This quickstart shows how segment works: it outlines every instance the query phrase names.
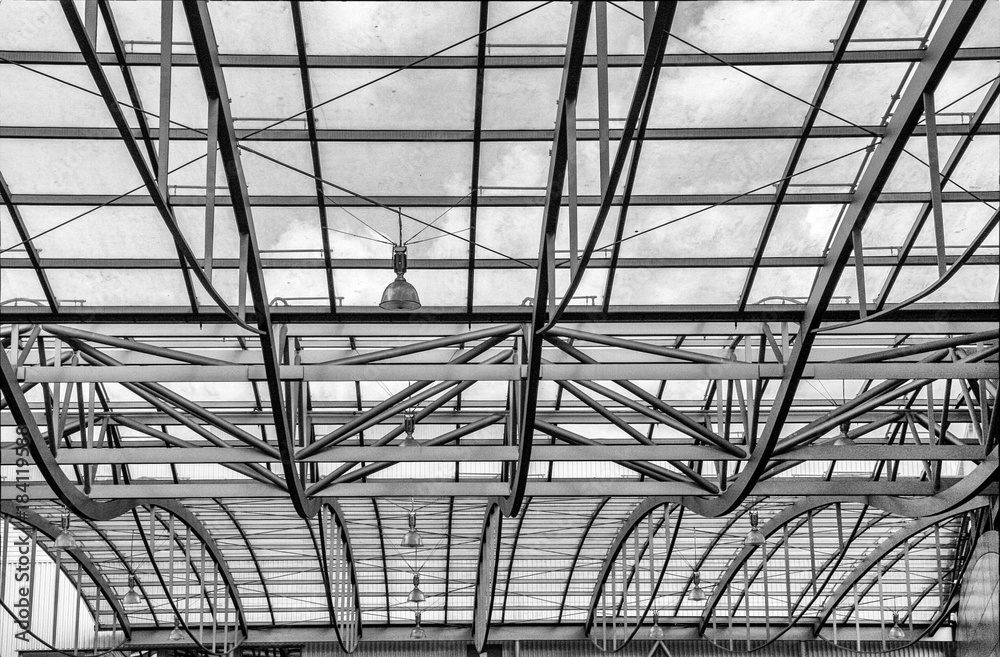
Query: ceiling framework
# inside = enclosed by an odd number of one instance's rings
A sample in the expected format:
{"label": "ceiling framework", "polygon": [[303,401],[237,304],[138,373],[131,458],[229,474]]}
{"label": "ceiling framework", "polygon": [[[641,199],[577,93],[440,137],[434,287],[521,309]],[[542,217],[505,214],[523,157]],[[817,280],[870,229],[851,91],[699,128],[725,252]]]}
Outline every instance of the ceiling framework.
{"label": "ceiling framework", "polygon": [[[165,3],[158,24],[155,8],[110,0],[63,1],[61,7],[5,1],[0,21],[14,27],[0,44],[0,85],[24,90],[0,111],[0,339],[4,605],[10,605],[17,541],[33,544],[35,650],[155,646],[179,630],[183,644],[219,656],[240,647],[330,642],[351,653],[364,641],[409,641],[417,623],[429,639],[471,642],[585,638],[610,653],[661,628],[668,639],[701,638],[740,653],[784,640],[819,639],[850,650],[876,642],[883,650],[930,638],[948,623],[977,534],[997,524],[1000,163],[1000,6],[981,0],[911,3],[807,3],[781,19],[800,27],[775,34],[770,5],[694,2],[479,3],[343,6],[321,3]],[[377,305],[400,245],[423,307],[388,312]],[[72,564],[52,546],[64,508],[71,510]],[[40,610],[52,599],[77,608],[77,630]]]}

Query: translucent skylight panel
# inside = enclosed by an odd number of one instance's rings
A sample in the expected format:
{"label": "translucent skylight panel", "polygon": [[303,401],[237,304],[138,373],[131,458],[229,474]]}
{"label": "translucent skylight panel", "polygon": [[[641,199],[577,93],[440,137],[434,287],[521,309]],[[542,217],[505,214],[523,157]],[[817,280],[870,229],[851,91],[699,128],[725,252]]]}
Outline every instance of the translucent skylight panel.
{"label": "translucent skylight panel", "polygon": [[[241,148],[240,156],[249,194],[253,196],[315,196],[316,190],[310,148],[306,142],[258,142],[248,147],[256,152]],[[336,191],[332,187],[324,186],[327,194]]]}
{"label": "translucent skylight panel", "polygon": [[849,193],[861,168],[870,140],[862,138],[854,139],[833,139],[811,138],[806,142],[795,170],[795,174],[789,184],[789,193],[825,193],[842,194]]}
{"label": "translucent skylight panel", "polygon": [[[703,141],[645,142],[634,188],[634,194],[658,194],[743,193],[768,184],[781,177],[791,143],[778,141],[756,141],[750,142],[726,140]],[[773,191],[765,188],[764,193]]]}
{"label": "translucent skylight panel", "polygon": [[617,274],[612,303],[618,305],[736,304],[747,270],[742,268],[721,269],[643,269],[621,269]]}
{"label": "translucent skylight panel", "polygon": [[[927,142],[926,136],[911,136],[906,142],[906,151],[900,156],[885,185],[884,192],[909,191],[930,191],[930,171],[928,167]],[[939,136],[937,140],[940,162],[945,162],[949,154],[954,150],[959,138],[946,136]],[[954,179],[965,188],[966,181],[956,175]],[[991,184],[995,187],[995,176]]]}
{"label": "translucent skylight panel", "polygon": [[476,269],[473,304],[478,307],[504,305],[528,305],[524,302],[534,300],[536,275],[534,269],[506,269],[500,270]]}
{"label": "translucent skylight panel", "polygon": [[951,191],[959,191],[958,185],[972,192],[981,191],[995,191],[997,187],[997,182],[1000,178],[1000,135],[978,135],[969,146],[948,182],[944,186],[944,190]]}
{"label": "translucent skylight panel", "polygon": [[624,257],[674,258],[747,257],[753,255],[769,206],[731,206],[709,208],[684,206],[676,207],[631,207],[623,237],[637,236],[622,243],[621,252]]}
{"label": "translucent skylight panel", "polygon": [[809,104],[793,97],[810,101],[824,70],[822,66],[761,66],[750,69],[751,74],[774,85],[776,89],[728,67],[665,67],[661,72],[655,95],[649,124],[650,128],[667,127],[800,126]]}
{"label": "translucent skylight panel", "polygon": [[[997,298],[999,270],[995,265],[979,266],[967,265],[958,271],[944,286],[922,299],[921,303],[942,303],[995,302]],[[926,289],[940,278],[936,267],[918,267],[910,266],[903,268],[889,297],[889,303],[902,301]]]}
{"label": "translucent skylight panel", "polygon": [[1000,30],[1000,7],[992,3],[986,3],[980,12],[972,28],[963,43],[963,47],[997,47],[998,43],[997,35]]}
{"label": "translucent skylight panel", "polygon": [[[915,2],[903,0],[867,4],[852,38],[850,50],[893,49],[921,48],[921,41],[932,26],[932,22],[941,7],[941,3],[930,0]],[[866,39],[901,39],[898,41],[863,41]]]}
{"label": "translucent skylight panel", "polygon": [[[751,1],[735,2],[700,3],[683,2],[678,4],[671,32],[711,53],[800,51],[828,51],[832,49],[831,40],[838,38],[851,4],[840,2],[816,2],[804,3],[786,0],[763,4]],[[678,42],[668,42],[668,52],[691,53],[692,49]]]}
{"label": "translucent skylight panel", "polygon": [[[238,229],[231,207],[225,206],[216,206],[213,235],[213,258],[239,258],[240,254]],[[191,249],[198,257],[203,257],[205,250],[205,212],[203,207],[188,207],[175,205],[173,211],[179,227]],[[265,217],[273,210],[269,208],[253,208],[254,219],[260,214]],[[266,225],[263,229],[257,226],[258,235],[267,230]],[[292,216],[297,216],[293,211]]]}
{"label": "translucent skylight panel", "polygon": [[[956,61],[949,66],[935,92],[935,102],[938,124],[967,124],[969,120],[968,115],[977,111],[988,93],[992,82],[1000,73],[1000,63],[977,61]],[[1000,44],[1000,37],[995,40]]]}
{"label": "translucent skylight panel", "polygon": [[85,270],[53,269],[48,272],[49,279],[56,294],[61,299],[75,299],[86,301],[85,305],[100,306],[184,306],[190,303],[180,270],[134,270],[124,269]]}
{"label": "translucent skylight panel", "polygon": [[[5,2],[0,5],[0,24],[4,25],[4,29],[0,32],[0,50],[35,50],[65,52],[76,52],[78,48],[62,9],[58,3]],[[77,1],[77,7],[82,16],[83,2]]]}
{"label": "translucent skylight panel", "polygon": [[[489,33],[487,39],[488,54],[500,56],[545,55],[564,55],[567,40],[569,21],[572,8],[568,3],[516,2],[505,2],[491,2],[489,6],[489,26],[495,26]],[[531,9],[528,14],[501,25],[505,21],[523,14]],[[608,13],[612,13],[612,8],[608,7]]]}
{"label": "translucent skylight panel", "polygon": [[[329,298],[325,272],[320,269],[282,269],[264,268],[264,279],[270,303],[276,303],[280,299],[310,299],[315,301],[304,305],[311,305],[315,303],[328,303]],[[297,301],[292,305],[302,305],[303,301]]]}
{"label": "translucent skylight panel", "polygon": [[[102,98],[74,88],[57,80],[61,80],[97,92],[88,68],[80,66],[31,66],[31,70],[11,65],[0,65],[0,88],[17,92],[6,92],[0,105],[0,126],[65,126],[114,127],[111,117]],[[108,75],[118,95],[126,100],[119,76]]]}
{"label": "translucent skylight panel", "polygon": [[221,54],[295,54],[296,50],[291,8],[289,4],[282,2],[232,2],[225,0],[209,5],[214,31]]}
{"label": "translucent skylight panel", "polygon": [[549,166],[549,144],[545,142],[487,142],[482,144],[480,155],[480,182],[482,196],[544,196]]}
{"label": "translucent skylight panel", "polygon": [[[305,107],[300,75],[298,69],[271,68],[228,67],[224,69],[227,90],[231,101],[231,111],[237,128],[257,129],[269,126],[278,120],[304,111]],[[302,127],[294,123],[275,126],[279,129]]]}
{"label": "translucent skylight panel", "polygon": [[[207,124],[207,99],[203,83],[197,67],[189,67],[175,66],[171,73],[171,91],[170,118],[172,129],[183,126],[205,131]],[[150,113],[146,115],[149,126],[158,128],[160,111],[160,75],[159,68],[155,66],[132,66],[131,71],[145,111]]]}
{"label": "translucent skylight panel", "polygon": [[864,126],[877,125],[881,123],[892,102],[891,96],[896,94],[907,73],[908,64],[901,63],[856,64],[847,63],[839,65],[822,104],[822,110],[817,117],[816,126],[847,126],[848,122]]}
{"label": "translucent skylight panel", "polygon": [[0,167],[13,194],[122,194],[142,184],[123,143],[119,141],[18,139],[0,141]]}
{"label": "translucent skylight panel", "polygon": [[263,259],[276,258],[284,259],[307,258],[322,258],[322,244],[319,214],[316,208],[289,208],[257,207],[252,210],[258,247]]}
{"label": "translucent skylight panel", "polygon": [[784,204],[778,213],[765,250],[765,256],[819,256],[823,255],[843,206],[830,204],[824,205],[794,205]]}
{"label": "translucent skylight panel", "polygon": [[[42,288],[34,271],[30,269],[13,269],[9,267],[0,268],[0,302],[11,302],[15,299],[27,299],[36,300],[47,306]],[[17,302],[9,305],[36,305],[29,302]]]}
{"label": "translucent skylight panel", "polygon": [[[86,258],[90,259],[137,258],[165,258],[176,260],[177,252],[172,238],[158,212],[153,207],[135,207],[107,206],[94,210],[90,207],[72,206],[23,206],[20,211],[31,235],[39,235],[33,241],[43,258]],[[72,221],[47,234],[42,233],[72,219]],[[93,211],[74,220],[88,210]]]}
{"label": "translucent skylight panel", "polygon": [[[857,271],[854,266],[846,267],[838,282],[832,303],[859,303],[857,276]],[[869,265],[864,268],[866,300],[872,301],[876,299],[890,271],[890,267],[878,267]]]}
{"label": "translucent skylight panel", "polygon": [[[814,278],[815,268],[805,268],[769,267],[759,269],[756,275],[753,286],[747,300],[750,304],[776,301],[775,297],[785,297],[805,301],[809,296]],[[742,280],[740,284],[742,290]]]}
{"label": "translucent skylight panel", "polygon": [[[428,55],[474,35],[478,32],[479,4],[462,2],[434,3],[384,2],[351,2],[347,3],[306,3],[302,4],[303,24],[309,54],[332,55]],[[476,53],[476,39],[473,38],[443,53],[450,56],[470,56]],[[495,23],[492,3],[490,25]]]}
{"label": "translucent skylight panel", "polygon": [[[462,305],[466,302],[467,282],[468,273],[463,270],[442,270],[412,269],[407,272],[407,279],[417,288],[422,304],[429,306],[457,306]],[[378,303],[381,297],[381,293],[379,296],[368,303]],[[391,273],[387,267],[385,275],[387,279]]]}
{"label": "translucent skylight panel", "polygon": [[330,69],[314,68],[310,72],[314,105],[316,109],[317,124],[320,129],[388,129],[401,130],[438,129],[471,130],[473,126],[476,74],[474,69],[409,69],[380,80],[388,71],[376,69]]}
{"label": "translucent skylight panel", "polygon": [[[484,78],[483,115],[483,130],[515,129],[552,129],[556,118],[558,97],[562,75],[561,69],[553,68],[525,69],[487,68]],[[597,117],[596,109],[590,109],[593,104],[589,99],[593,92],[588,93],[585,81],[594,76],[585,69],[582,78],[578,109],[578,129],[595,128],[596,123],[583,120]],[[615,96],[610,99],[611,104],[619,102]]]}
{"label": "translucent skylight panel", "polygon": [[[325,178],[358,193],[382,195],[405,195],[428,196],[440,194],[462,198],[469,192],[470,180],[469,168],[471,160],[472,145],[468,143],[427,143],[417,144],[397,142],[373,143],[341,142],[333,143],[320,143],[321,160]],[[332,196],[344,194],[338,190],[329,189],[326,193]]]}

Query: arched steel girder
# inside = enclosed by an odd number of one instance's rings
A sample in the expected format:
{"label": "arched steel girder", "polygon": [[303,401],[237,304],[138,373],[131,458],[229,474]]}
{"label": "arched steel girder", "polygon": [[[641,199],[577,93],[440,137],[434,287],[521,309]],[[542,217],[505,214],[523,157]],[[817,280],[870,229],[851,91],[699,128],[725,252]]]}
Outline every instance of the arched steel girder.
{"label": "arched steel girder", "polygon": [[[73,548],[65,551],[78,563],[101,592],[106,601],[112,607],[127,638],[131,638],[131,626],[125,611],[114,588],[100,569],[82,548]],[[14,522],[24,524],[37,530],[54,542],[62,530],[34,511],[25,507],[20,507],[10,501],[0,501],[0,514],[9,518]],[[73,582],[78,593],[80,592],[81,583],[75,580],[73,575],[63,564],[62,569],[67,578]],[[38,544],[52,558],[52,552],[46,545]],[[95,613],[89,602],[84,596],[84,601],[91,613]]]}
{"label": "arched steel girder", "polygon": [[268,591],[265,577],[255,552],[249,541],[248,537],[238,520],[229,508],[220,500],[216,499],[215,501],[223,512],[225,513],[239,533],[245,545],[253,563],[262,587],[262,591],[266,600],[272,624],[276,624],[273,606]]}
{"label": "arched steel girder", "polygon": [[998,447],[994,446],[992,450],[976,468],[959,482],[941,492],[929,497],[916,499],[900,498],[889,496],[869,496],[867,500],[872,506],[896,515],[916,518],[941,515],[961,506],[982,493],[997,478],[998,462]]}
{"label": "arched steel girder", "polygon": [[851,573],[834,589],[813,625],[814,635],[819,632],[840,601],[855,584],[888,554],[915,535],[928,528],[974,509],[985,507],[989,503],[983,499],[968,502],[956,508],[950,509],[943,514],[919,519],[913,521],[897,532],[888,540],[882,543],[861,561]]}
{"label": "arched steel girder", "polygon": [[854,199],[848,207],[829,248],[825,263],[815,279],[786,369],[762,434],[742,473],[722,495],[713,498],[687,497],[684,502],[687,507],[704,516],[721,516],[733,510],[748,496],[766,468],[780,435],[809,357],[816,333],[853,249],[853,233],[863,228],[908,140],[919,122],[924,110],[924,94],[935,90],[986,1],[971,0],[963,3],[953,3],[943,14],[933,37],[928,43],[923,58],[913,71],[910,80],[896,105],[885,136],[876,148],[867,167],[859,178]]}
{"label": "arched steel girder", "polygon": [[260,342],[274,424],[274,430],[284,477],[292,503],[297,513],[304,518],[312,518],[322,507],[320,500],[308,497],[297,466],[292,432],[287,414],[278,364],[280,345],[271,322],[270,309],[244,174],[242,168],[230,102],[208,5],[204,0],[184,0],[183,5],[209,105],[217,108],[217,127],[219,151],[223,162],[233,207],[233,212],[241,239],[246,243],[247,266],[246,271],[248,286],[252,297],[257,326],[255,332]]}
{"label": "arched steel girder", "polygon": [[[725,527],[716,534],[712,539],[701,555],[696,558],[693,568],[695,572],[699,571],[702,565],[723,537],[739,519],[751,510],[747,508],[736,514],[726,523]],[[693,580],[693,572],[684,584],[674,609],[674,614],[678,613],[689,588]]]}
{"label": "arched steel girder", "polygon": [[561,622],[564,612],[567,598],[577,564],[588,535],[599,515],[611,498],[605,497],[600,501],[592,514],[582,533],[567,575],[566,585],[564,589],[557,623]]}
{"label": "arched steel girder", "polygon": [[[179,536],[173,529],[173,519],[179,520],[195,537],[207,551],[215,566],[233,603],[236,616],[236,626],[243,637],[235,643],[237,647],[248,635],[248,627],[238,587],[230,571],[224,555],[212,536],[198,518],[179,502],[160,500],[133,500],[132,512],[154,571],[164,591],[167,600],[180,626],[198,648],[211,655],[219,655],[214,646],[210,648],[199,639],[188,625],[186,617],[177,605],[171,592],[171,587],[165,578],[154,555],[153,547],[139,520],[138,511],[139,507],[146,507],[151,515],[150,531],[154,529],[153,520],[157,521],[170,532],[171,544],[176,543],[181,549],[205,596],[205,586],[204,573],[199,573],[194,563],[193,557],[188,553]],[[166,522],[155,513],[154,508],[160,508],[171,516],[171,522]],[[218,610],[208,600],[209,611],[213,616]]]}
{"label": "arched steel girder", "polygon": [[336,502],[324,502],[317,517],[321,532],[321,544],[324,550],[323,569],[332,589],[334,611],[331,621],[342,650],[347,653],[353,653],[358,647],[362,633],[360,597],[358,584],[349,533],[340,508]]}
{"label": "arched steel girder", "polygon": [[477,562],[477,576],[474,597],[473,622],[473,640],[477,652],[482,652],[488,639],[491,618],[495,599],[494,595],[498,570],[498,566],[503,517],[498,500],[491,500],[487,506],[481,531],[480,550]]}
{"label": "arched steel girder", "polygon": [[[808,587],[799,592],[794,602],[790,600],[792,593],[788,592],[791,609],[801,609],[793,622],[789,622],[787,626],[769,638],[768,644],[785,634],[806,612],[820,596],[844,557],[847,543],[844,548],[831,555],[815,569],[817,573],[826,572],[826,579],[812,590],[812,600],[802,606],[802,602],[810,591]],[[740,554],[731,563],[724,576],[725,583],[720,585],[713,593],[699,623],[699,633],[705,632],[712,613],[717,606],[722,594],[732,582],[735,576],[756,549],[743,548]],[[804,524],[808,523],[816,508],[809,508],[768,531],[762,529],[767,537],[777,529],[786,527],[793,522],[799,521],[792,530],[797,531]],[[887,515],[871,520],[862,528],[864,513],[858,518],[850,538],[856,538],[871,529]],[[738,593],[733,608],[737,607],[746,595],[749,588],[767,566],[762,563],[747,580],[744,590]],[[786,543],[784,537],[770,548],[769,558]],[[834,502],[818,508],[827,508],[839,502]]]}
{"label": "arched steel girder", "polygon": [[504,590],[500,621],[503,624],[505,621],[510,580],[511,576],[522,527],[531,505],[532,498],[528,497],[525,501],[522,511],[518,519],[518,523],[514,533],[510,559],[509,558],[506,576],[504,582]]}

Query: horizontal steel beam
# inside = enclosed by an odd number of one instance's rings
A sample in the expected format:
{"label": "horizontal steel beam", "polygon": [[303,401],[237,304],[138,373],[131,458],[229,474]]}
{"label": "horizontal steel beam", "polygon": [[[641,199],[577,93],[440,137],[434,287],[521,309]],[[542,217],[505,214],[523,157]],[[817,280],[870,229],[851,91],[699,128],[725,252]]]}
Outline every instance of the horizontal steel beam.
{"label": "horizontal steel beam", "polygon": [[[39,258],[39,266],[45,269],[180,269],[177,259],[140,258]],[[698,268],[748,268],[754,265],[752,258],[734,257],[675,257],[671,258],[619,258],[615,265],[617,269],[649,268],[653,269]],[[324,258],[269,257],[266,253],[260,262],[264,269],[325,269]],[[819,256],[763,257],[757,266],[767,268],[819,268],[824,262],[824,258]],[[392,260],[375,258],[332,258],[329,264],[335,269],[385,269],[388,275],[392,268]],[[467,270],[469,265],[467,259],[421,259],[408,259],[407,266],[409,270],[425,269],[434,270]],[[478,258],[473,265],[478,270],[505,269],[525,269],[526,265],[537,266],[537,258],[525,258],[514,260],[495,258]],[[909,256],[906,261],[906,267],[937,267],[938,261],[935,254]],[[26,257],[2,257],[0,261],[0,269],[29,269],[34,266]],[[964,265],[984,265],[995,266],[1000,264],[1000,253],[987,253],[972,256]],[[894,255],[866,255],[863,260],[866,266],[894,266],[898,260]],[[239,269],[240,261],[234,258],[215,258],[212,262],[213,269]],[[611,267],[611,259],[597,258],[588,263],[589,269],[606,269]],[[946,257],[945,262],[949,266],[959,259],[961,253],[953,253]],[[568,260],[556,261],[555,268],[569,270],[571,266]],[[961,244],[949,248],[962,248]],[[853,256],[848,262],[853,265]]]}
{"label": "horizontal steel beam", "polygon": [[[160,447],[125,447],[112,449],[63,448],[56,454],[59,465],[108,464],[255,463],[278,463],[278,459],[247,448],[198,447],[181,449]],[[443,445],[430,447],[370,446],[337,446],[299,461],[315,463],[372,462],[484,462],[513,461],[517,459],[516,446],[488,445]],[[810,446],[779,455],[770,460],[778,462],[810,460],[825,461],[977,461],[985,458],[984,447],[977,445],[856,445],[852,446]],[[744,460],[715,449],[692,445],[650,445],[621,444],[600,446],[540,445],[533,447],[532,461],[592,462],[622,460],[670,461],[737,461]],[[12,449],[0,450],[4,463],[13,463],[17,457]]]}
{"label": "horizontal steel beam", "polygon": [[[758,322],[800,322],[805,306],[793,303],[752,304],[740,312],[735,305],[679,305],[613,306],[606,313],[598,307],[582,305],[568,307],[560,325],[619,324],[614,332],[648,334],[656,332],[671,335],[702,334],[706,331],[718,331],[718,335],[761,332]],[[413,335],[419,324],[485,324],[529,321],[531,308],[524,306],[478,306],[470,313],[462,307],[425,307],[413,312],[402,311],[388,312],[379,309],[372,299],[372,306],[341,306],[334,317],[325,306],[277,306],[272,309],[273,322],[279,324],[312,324],[322,327],[317,335],[365,335],[365,331],[391,331],[392,335]],[[0,322],[14,324],[66,324],[123,323],[190,324],[194,326],[178,328],[181,332],[202,331],[210,324],[231,324],[231,320],[220,311],[204,306],[196,316],[183,306],[62,306],[58,315],[38,306],[8,306],[0,307]],[[837,335],[862,334],[942,334],[985,331],[995,328],[1000,306],[997,302],[962,302],[958,303],[920,303],[894,312],[886,321],[878,320],[843,329]],[[854,321],[859,317],[857,304],[832,304],[823,315],[826,324]],[[237,328],[220,326],[212,329],[220,335],[246,335]],[[359,328],[358,324],[386,324],[397,328]],[[247,308],[247,321],[254,321],[254,313]],[[289,335],[305,335],[290,326]],[[651,322],[665,325],[661,327],[648,327]],[[673,322],[684,324],[668,329]]]}
{"label": "horizontal steel beam", "polygon": [[[748,206],[771,205],[775,199],[773,194],[764,192],[745,194],[737,189],[731,193],[655,195],[631,195],[629,206],[694,206],[713,205]],[[147,195],[137,194],[122,196],[114,194],[67,194],[42,193],[38,194],[13,194],[12,199],[17,206],[84,206],[103,205],[144,207],[153,205],[153,200]],[[345,195],[325,197],[325,207],[373,207],[372,201],[391,207],[468,207],[471,203],[469,196],[444,196],[372,195],[365,198]],[[849,204],[855,197],[849,192],[786,193],[782,205],[836,205]],[[533,195],[480,195],[477,200],[480,207],[544,207],[545,197]],[[250,196],[250,203],[255,207],[318,207],[316,195]],[[1000,190],[979,190],[974,195],[963,191],[942,191],[942,202],[995,202],[1000,200]],[[879,202],[921,204],[932,202],[930,192],[918,191],[884,192],[879,196]],[[206,201],[203,194],[178,194],[169,196],[172,207],[204,207]],[[599,207],[602,198],[595,195],[578,195],[578,206]],[[219,194],[215,200],[216,206],[232,206],[232,198],[227,194]],[[618,195],[611,202],[615,205],[621,205],[624,199]],[[562,204],[567,205],[570,197],[562,195]]]}
{"label": "horizontal steel beam", "polygon": [[[757,483],[753,495],[768,496],[802,496],[829,495],[867,497],[872,495],[925,497],[938,494],[962,480],[954,478],[942,478],[942,489],[937,488],[934,482],[917,480],[877,481],[859,477],[836,477],[832,480],[810,477],[776,477]],[[287,499],[288,494],[276,487],[256,482],[234,482],[230,480],[207,481],[183,481],[177,484],[146,482],[123,485],[94,484],[90,496],[95,499]],[[395,479],[380,479],[363,483],[332,484],[324,491],[325,495],[312,498],[332,501],[345,498],[374,498],[449,497],[482,499],[492,497],[502,497],[509,492],[509,484],[492,480],[438,481]],[[704,496],[704,490],[694,485],[678,482],[640,481],[627,479],[590,479],[583,480],[528,481],[526,497],[563,497]],[[44,483],[28,485],[28,494],[33,501],[55,499],[55,493]],[[14,499],[19,491],[12,483],[4,482],[0,490],[3,499]],[[983,494],[997,495],[998,483],[992,483]]]}
{"label": "horizontal steel beam", "polygon": [[[327,129],[317,128],[316,142],[473,142],[475,131],[455,129]],[[798,139],[804,135],[800,126],[762,126],[758,127],[717,127],[647,128],[644,141],[681,140],[714,140]],[[72,126],[8,126],[0,126],[0,138],[16,139],[120,140],[120,135],[116,128]],[[238,128],[235,135],[242,141],[277,141],[310,142],[309,131],[284,125],[261,132],[258,128]],[[886,129],[883,125],[849,126],[815,126],[808,134],[813,138],[866,138],[885,135]],[[506,129],[502,130],[483,130],[480,137],[482,142],[511,142],[552,141],[552,130],[526,129]],[[187,128],[170,128],[170,141],[206,141],[204,131]],[[938,136],[964,136],[971,133],[967,123],[937,125]],[[595,129],[578,129],[575,136],[578,141],[599,141],[599,131]],[[1000,123],[984,123],[975,133],[980,136],[1000,134]],[[620,140],[623,130],[611,128],[609,135],[611,140]],[[913,135],[926,136],[926,126],[919,126]],[[152,139],[158,139],[159,128],[150,128]],[[138,128],[132,132],[137,139],[143,137]]]}
{"label": "horizontal steel beam", "polygon": [[[476,56],[440,55],[430,58],[420,55],[407,56],[387,55],[308,55],[305,64],[310,68],[344,68],[377,69],[415,68],[430,69],[476,69],[478,61]],[[726,53],[717,56],[729,64],[745,66],[817,65],[833,63],[833,51],[797,52]],[[919,62],[925,55],[923,48],[881,49],[848,51],[842,58],[842,63],[896,63]],[[277,68],[299,68],[298,55],[238,54],[220,54],[219,63],[225,67]],[[561,53],[546,55],[486,55],[485,68],[563,68],[564,57]],[[81,54],[69,52],[0,50],[0,56],[13,62],[31,65],[71,65],[84,64]],[[721,66],[726,65],[706,54],[665,54],[662,66]],[[955,61],[989,61],[1000,59],[1000,48],[992,47],[960,48],[955,57]],[[126,54],[126,63],[130,66],[160,66],[159,52]],[[640,67],[643,55],[608,55],[609,67]],[[176,67],[197,67],[195,54],[174,53],[171,64]],[[99,60],[106,65],[116,65],[117,61],[113,53],[100,53]],[[596,55],[584,56],[583,67],[597,67]]]}
{"label": "horizontal steel beam", "polygon": [[[734,362],[725,364],[683,363],[605,363],[598,364],[564,363],[541,364],[540,379],[549,381],[606,380],[750,380],[783,378],[785,367],[781,364],[759,364]],[[526,377],[526,366],[514,364],[401,364],[320,365],[281,365],[280,374],[283,381],[403,381],[426,380],[449,381],[513,381]],[[267,379],[263,365],[125,365],[93,367],[17,367],[17,380],[29,383],[79,382],[202,382],[257,381]],[[806,379],[974,379],[999,378],[1000,366],[997,362],[960,363],[956,362],[888,362],[884,363],[818,363],[805,365],[802,376]]]}

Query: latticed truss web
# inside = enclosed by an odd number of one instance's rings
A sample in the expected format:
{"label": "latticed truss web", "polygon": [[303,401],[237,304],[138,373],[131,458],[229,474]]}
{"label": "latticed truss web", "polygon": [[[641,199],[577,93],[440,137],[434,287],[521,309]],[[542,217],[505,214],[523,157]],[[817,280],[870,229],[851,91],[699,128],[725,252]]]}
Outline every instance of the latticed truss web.
{"label": "latticed truss web", "polygon": [[[405,638],[414,622],[413,573],[420,572],[423,624],[451,638],[587,635],[612,650],[653,620],[729,646],[818,635],[835,642],[881,639],[897,611],[909,641],[945,622],[988,496],[995,496],[1000,144],[1000,4],[994,0],[894,2],[320,3],[251,2],[173,3],[98,1],[47,3],[1,0],[0,5],[0,318],[4,353],[3,500],[15,501],[17,427],[23,427],[35,524],[57,523],[66,502],[83,552],[104,578],[80,583],[85,600],[124,595],[135,576],[145,602],[126,614],[137,647],[160,639],[196,605],[225,602],[161,580],[199,570],[182,558],[212,537],[228,568],[203,571],[230,580],[240,600],[224,616],[238,642],[267,626],[313,628],[312,640],[351,644],[359,618],[363,636]],[[162,531],[188,517],[160,500],[178,501],[191,515],[192,539],[159,567],[142,540],[150,514]],[[378,307],[401,242],[422,308],[391,312]],[[498,546],[483,538],[484,518],[495,499],[504,501]],[[745,553],[751,506],[768,534],[768,548]],[[423,546],[401,548],[410,511],[416,513]],[[405,412],[416,412],[415,449],[402,446]],[[118,629],[122,620],[105,604],[100,623]],[[12,520],[5,547],[31,528]],[[695,571],[710,600],[691,601]],[[482,558],[496,547],[495,583]]]}

